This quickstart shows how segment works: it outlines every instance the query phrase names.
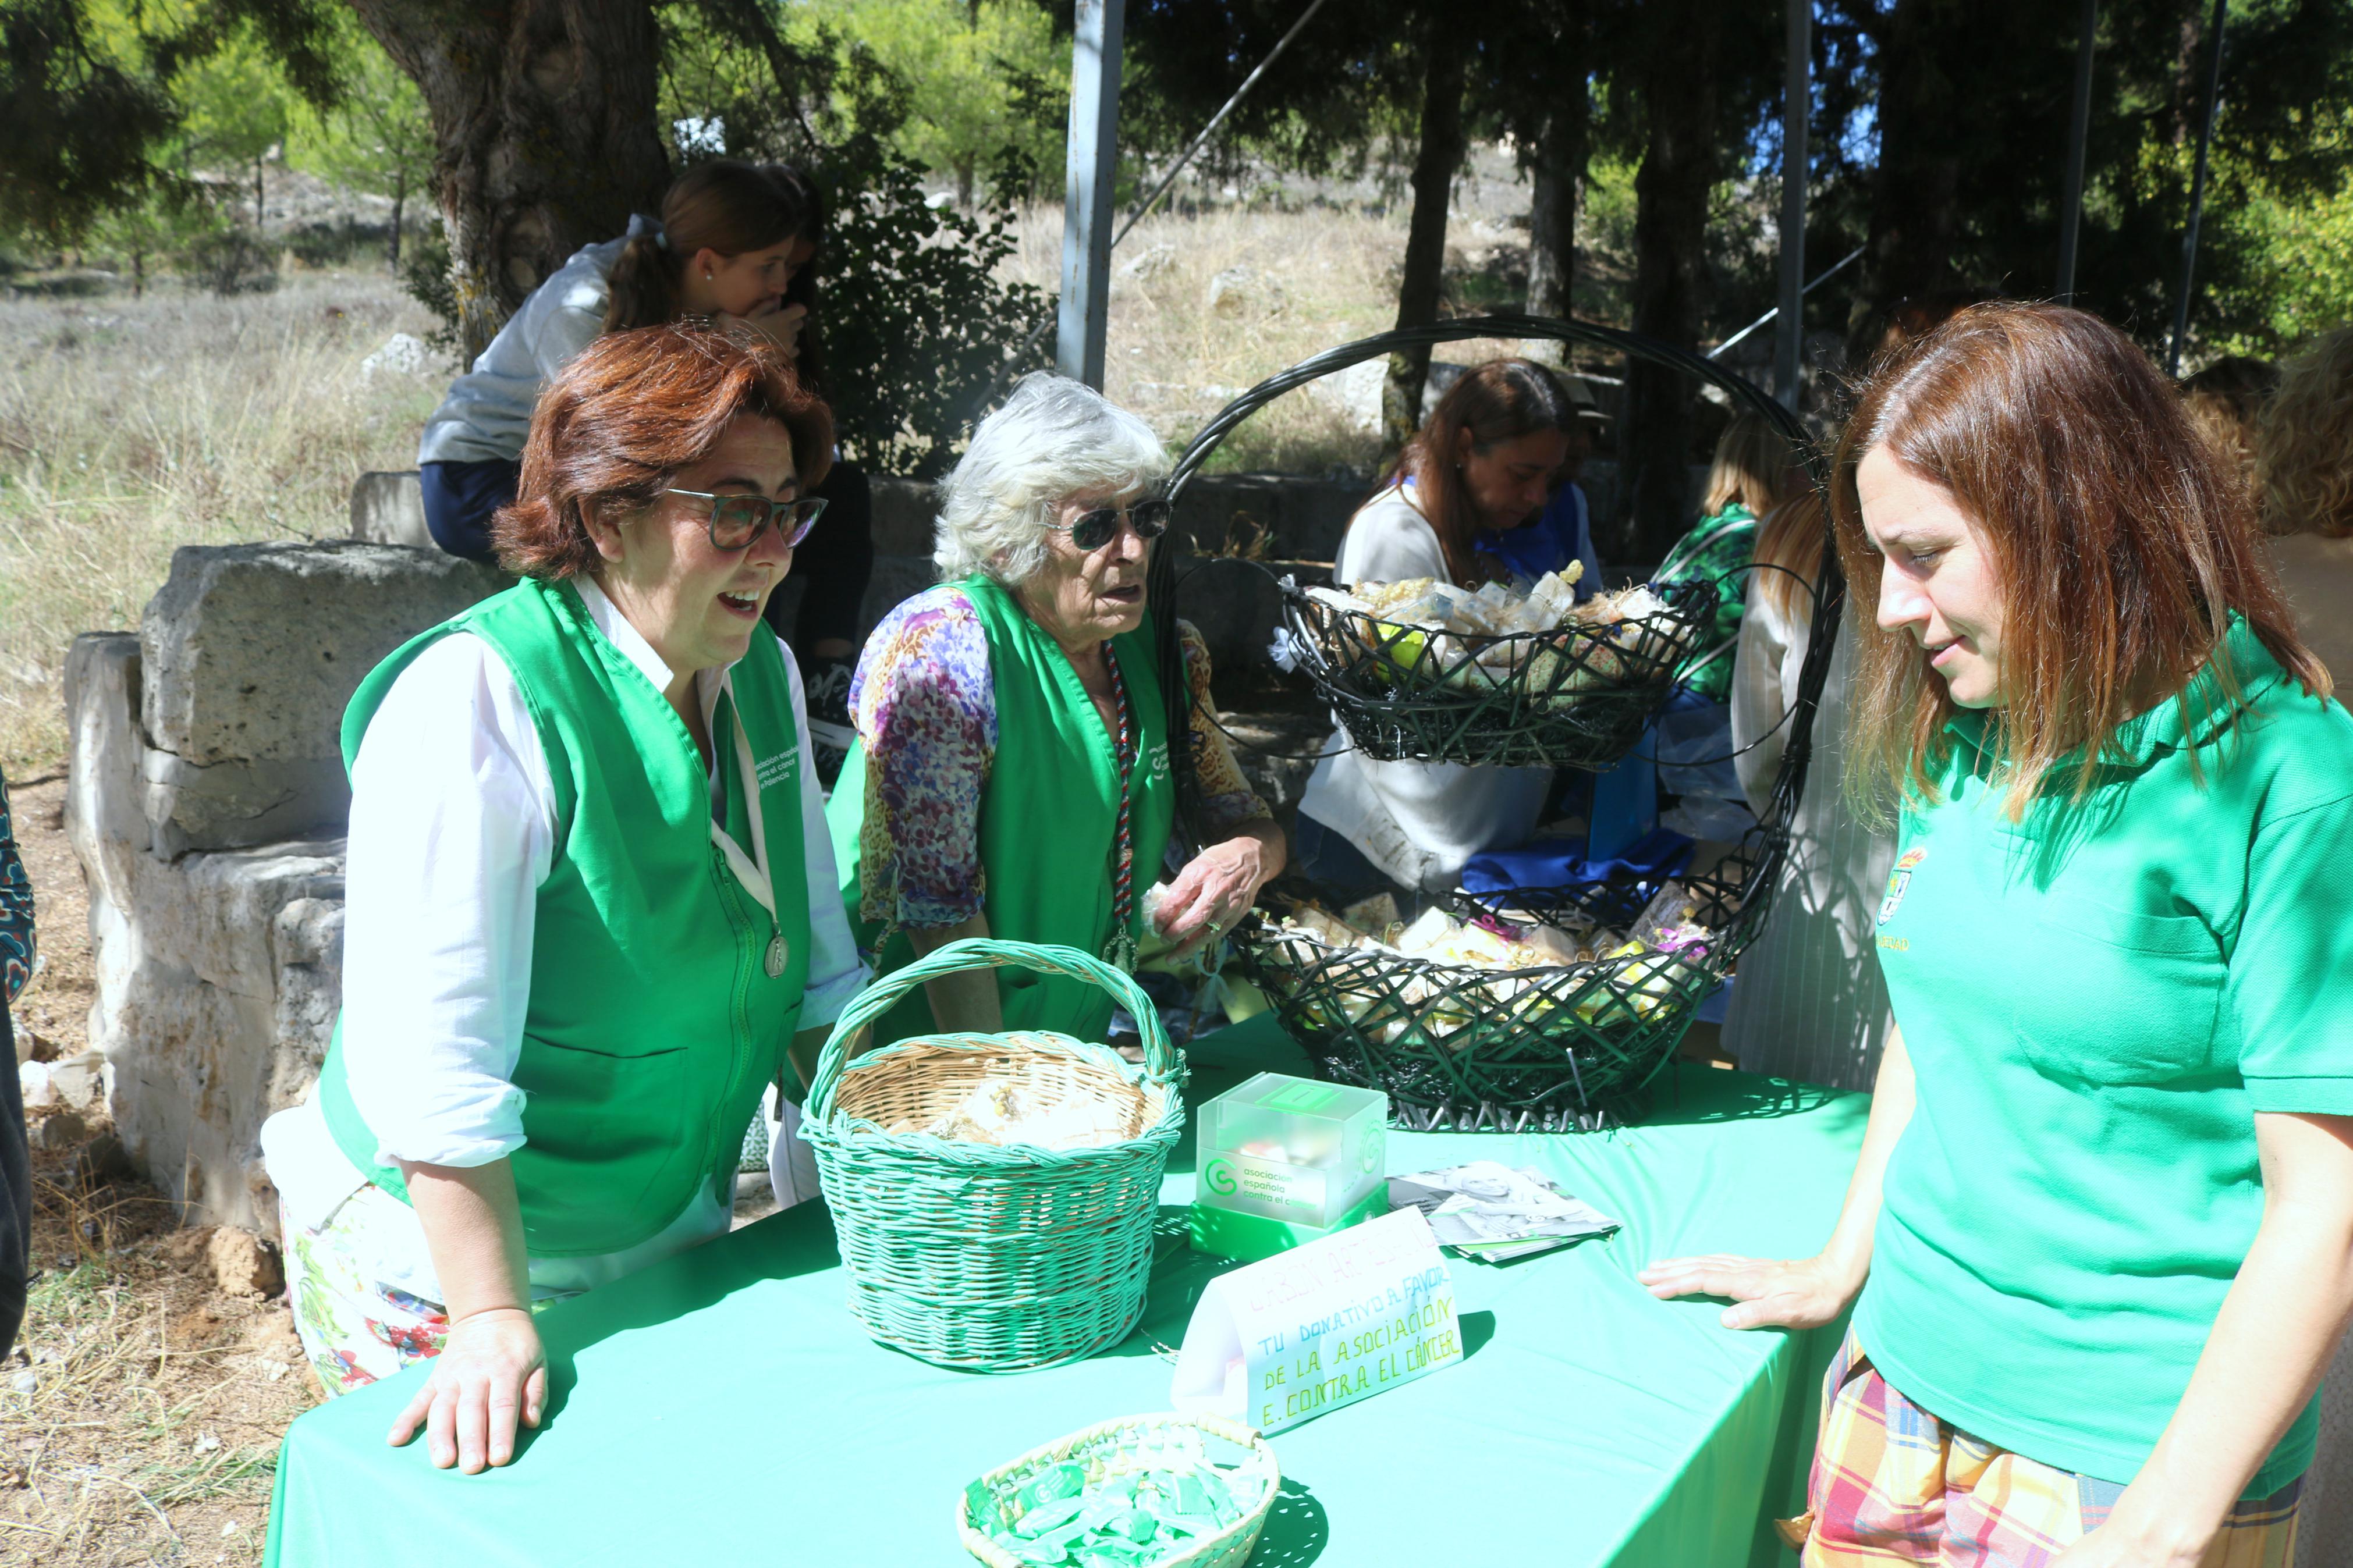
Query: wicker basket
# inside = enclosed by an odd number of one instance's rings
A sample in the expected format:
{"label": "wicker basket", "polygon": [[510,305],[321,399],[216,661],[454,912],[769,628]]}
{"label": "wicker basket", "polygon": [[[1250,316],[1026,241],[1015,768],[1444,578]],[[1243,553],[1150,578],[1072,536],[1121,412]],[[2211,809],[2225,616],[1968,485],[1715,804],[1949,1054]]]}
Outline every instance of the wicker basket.
{"label": "wicker basket", "polygon": [[[962,940],[875,982],[845,1010],[824,1047],[809,1094],[801,1135],[811,1143],[850,1284],[850,1306],[875,1339],[939,1365],[988,1372],[1023,1371],[1082,1359],[1124,1340],[1142,1315],[1161,1176],[1183,1123],[1179,1062],[1148,998],[1117,969],[1071,948]],[[1044,1031],[914,1037],[851,1058],[852,1047],[869,1025],[924,981],[968,970],[1008,966],[1072,976],[1103,985],[1137,1020],[1147,1060],[1137,1068],[1110,1047]],[[915,1130],[955,1110],[977,1087],[1009,1083],[1055,1107],[1080,1110],[1116,1134],[1116,1142],[1064,1150],[952,1140]]]}
{"label": "wicker basket", "polygon": [[1360,751],[1375,760],[1433,759],[1473,765],[1564,766],[1598,772],[1625,758],[1673,689],[1675,669],[1699,645],[1712,621],[1717,593],[1712,582],[1677,584],[1658,589],[1662,609],[1601,626],[1568,625],[1548,632],[1478,637],[1437,633],[1334,605],[1284,580],[1284,622],[1300,666]]}
{"label": "wicker basket", "polygon": [[1152,1568],[1240,1568],[1255,1548],[1280,1490],[1280,1468],[1271,1446],[1250,1429],[1209,1415],[1155,1414],[1106,1421],[1039,1447],[985,1475],[968,1486],[958,1506],[958,1535],[970,1554],[992,1568],[1026,1568],[1019,1560],[998,1547],[983,1523],[988,1510],[1008,1524],[1018,1518],[1007,1505],[1021,1486],[1054,1465],[1074,1460],[1087,1465],[1092,1479],[1156,1468],[1203,1470],[1212,1466],[1202,1439],[1206,1434],[1242,1450],[1240,1465],[1217,1470],[1244,1509],[1242,1519],[1218,1535],[1199,1538],[1181,1552],[1158,1558]]}
{"label": "wicker basket", "polygon": [[[1649,952],[1564,965],[1495,970],[1328,944],[1262,923],[1237,937],[1250,972],[1324,1077],[1387,1092],[1396,1122],[1418,1130],[1558,1131],[1593,1128],[1618,1115],[1669,1059],[1703,1004],[1717,986],[1752,928],[1738,883],[1715,876],[1683,882],[1715,941],[1672,953]],[[1492,921],[1533,919],[1565,926],[1577,915],[1624,929],[1648,899],[1640,886],[1452,897],[1458,913]]]}

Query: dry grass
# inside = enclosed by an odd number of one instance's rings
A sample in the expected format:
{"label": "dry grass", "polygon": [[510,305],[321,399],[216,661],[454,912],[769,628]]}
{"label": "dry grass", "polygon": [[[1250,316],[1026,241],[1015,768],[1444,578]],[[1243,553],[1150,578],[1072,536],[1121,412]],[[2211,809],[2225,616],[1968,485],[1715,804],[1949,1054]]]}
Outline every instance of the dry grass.
{"label": "dry grass", "polygon": [[0,1563],[86,1564],[259,1563],[276,1453],[286,1425],[314,1399],[287,1312],[279,1303],[219,1296],[188,1243],[203,1232],[177,1232],[175,1209],[142,1183],[82,1190],[69,1178],[66,1152],[37,1161],[35,1260],[45,1271],[33,1287],[20,1351],[0,1374]]}
{"label": "dry grass", "polygon": [[[1190,217],[1155,214],[1128,236],[1113,257],[1105,390],[1114,400],[1143,414],[1173,446],[1181,447],[1228,402],[1267,376],[1309,356],[1392,326],[1407,224],[1401,209],[1384,216],[1327,208],[1290,213],[1225,207]],[[1261,411],[1226,440],[1209,464],[1213,471],[1257,470],[1369,477],[1378,458],[1381,362],[1371,362],[1293,392]],[[1451,290],[1462,294],[1505,258],[1525,252],[1525,233],[1483,216],[1459,214],[1451,226],[1448,268]],[[1062,214],[1060,205],[1043,205],[1024,215],[1021,248],[1008,271],[1050,291],[1059,286]],[[1455,345],[1441,357],[1469,363],[1519,351],[1521,344],[1496,341]]]}
{"label": "dry grass", "polygon": [[280,292],[224,300],[170,287],[136,298],[0,301],[0,763],[17,775],[47,771],[64,752],[60,679],[65,649],[79,630],[133,626],[178,545],[344,533],[352,479],[369,468],[412,467],[417,428],[438,397],[439,374],[362,376],[361,362],[396,330],[422,333],[431,323],[384,275],[297,275]]}

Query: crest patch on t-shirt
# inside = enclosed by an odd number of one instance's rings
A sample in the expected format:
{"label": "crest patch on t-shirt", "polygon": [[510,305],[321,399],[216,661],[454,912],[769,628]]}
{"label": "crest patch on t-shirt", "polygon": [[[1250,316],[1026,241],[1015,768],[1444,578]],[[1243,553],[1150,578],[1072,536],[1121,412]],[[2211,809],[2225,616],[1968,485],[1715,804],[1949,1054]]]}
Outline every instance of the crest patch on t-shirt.
{"label": "crest patch on t-shirt", "polygon": [[1906,891],[1915,869],[1925,860],[1927,852],[1925,847],[1915,847],[1899,858],[1892,868],[1883,898],[1876,917],[1877,923],[1883,926],[1894,916]]}

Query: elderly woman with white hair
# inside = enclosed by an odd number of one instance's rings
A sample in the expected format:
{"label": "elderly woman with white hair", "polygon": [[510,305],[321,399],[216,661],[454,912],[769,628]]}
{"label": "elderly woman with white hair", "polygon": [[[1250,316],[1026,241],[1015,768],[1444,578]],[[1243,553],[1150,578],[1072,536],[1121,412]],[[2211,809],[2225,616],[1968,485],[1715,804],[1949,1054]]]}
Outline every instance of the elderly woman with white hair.
{"label": "elderly woman with white hair", "polygon": [[[1210,723],[1209,660],[1196,631],[1177,623],[1182,679],[1165,681],[1145,584],[1153,543],[1169,525],[1165,448],[1146,424],[1075,381],[1034,374],[981,426],[943,490],[935,557],[942,583],[897,606],[869,638],[851,686],[850,705],[858,737],[828,810],[849,914],[862,947],[888,972],[953,940],[977,936],[1071,946],[1128,965],[1145,933],[1145,894],[1188,839],[1198,846],[1157,901],[1156,935],[1184,951],[1229,931],[1286,859],[1283,837]],[[1109,1023],[1110,998],[1083,982],[1000,968],[935,979],[877,1025],[878,1043],[938,1028],[965,1033],[1036,1027],[1101,1040]],[[1186,709],[1184,752],[1172,750],[1171,695]]]}

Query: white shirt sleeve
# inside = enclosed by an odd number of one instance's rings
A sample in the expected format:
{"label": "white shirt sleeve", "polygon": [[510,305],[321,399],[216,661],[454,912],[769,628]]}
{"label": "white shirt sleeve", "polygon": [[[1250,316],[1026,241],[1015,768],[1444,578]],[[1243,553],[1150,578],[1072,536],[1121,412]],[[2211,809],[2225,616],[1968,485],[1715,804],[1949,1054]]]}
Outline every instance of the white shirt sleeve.
{"label": "white shirt sleeve", "polygon": [[797,742],[802,766],[798,768],[810,933],[809,964],[798,1028],[807,1029],[832,1024],[865,983],[864,970],[848,921],[820,788],[814,766],[802,679],[790,648],[779,644],[789,676]]}
{"label": "white shirt sleeve", "polygon": [[1343,538],[1334,570],[1335,582],[1345,587],[1362,583],[1388,583],[1426,577],[1451,581],[1437,531],[1399,487],[1382,493],[1358,510]]}
{"label": "white shirt sleeve", "polygon": [[550,870],[556,813],[544,757],[520,690],[499,656],[481,639],[459,632],[427,648],[396,679],[370,723],[353,768],[346,890],[343,1047],[351,1090],[378,1140],[377,1157],[465,1167],[490,1163],[522,1144],[523,1092],[512,1083],[528,1006],[537,890]]}

